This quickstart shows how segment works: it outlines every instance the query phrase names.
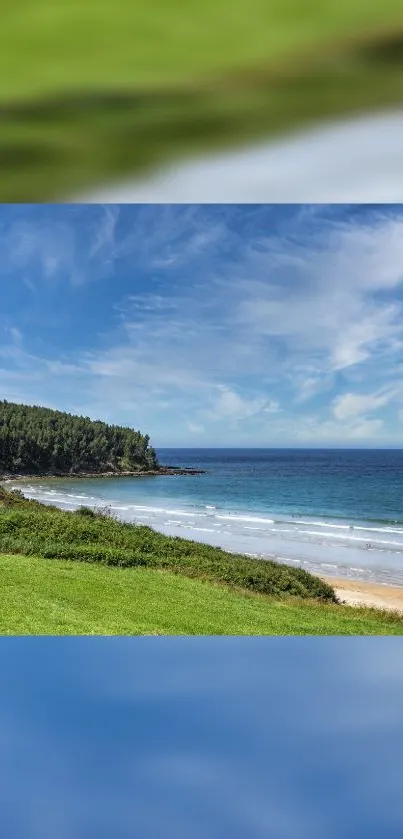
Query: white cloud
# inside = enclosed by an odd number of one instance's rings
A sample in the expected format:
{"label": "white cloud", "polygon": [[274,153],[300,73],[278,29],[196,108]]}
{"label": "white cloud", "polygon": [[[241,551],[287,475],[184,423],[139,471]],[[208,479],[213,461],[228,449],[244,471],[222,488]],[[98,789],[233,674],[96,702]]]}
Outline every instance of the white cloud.
{"label": "white cloud", "polygon": [[380,419],[366,420],[368,419],[363,419],[358,422],[347,429],[346,437],[350,439],[360,439],[370,441],[374,439],[384,426],[384,421]]}
{"label": "white cloud", "polygon": [[387,405],[400,392],[396,389],[392,389],[385,392],[372,394],[347,393],[339,395],[333,400],[332,407],[334,416],[339,420],[344,420],[356,417],[362,414],[371,413]]}
{"label": "white cloud", "polygon": [[154,207],[140,204],[136,209],[133,222],[129,231],[122,240],[116,243],[115,255],[133,258],[133,265],[141,264],[149,269],[176,269],[208,254],[228,236],[228,231],[225,225],[215,218],[202,213],[197,205],[163,205],[159,207],[157,222]]}
{"label": "white cloud", "polygon": [[[54,284],[58,282],[69,282],[76,286],[93,279],[107,276],[111,273],[115,256],[115,233],[120,210],[116,207],[105,206],[92,211],[94,215],[93,227],[84,246],[82,242],[80,225],[71,223],[70,218],[55,211],[54,217],[43,216],[38,218],[28,214],[15,219],[1,232],[0,243],[2,258],[0,265],[0,274],[4,276],[12,275],[14,280],[20,274],[22,283],[33,293],[44,280]],[[34,284],[31,274],[39,274]]]}
{"label": "white cloud", "polygon": [[226,386],[219,385],[217,389],[221,392],[218,397],[214,402],[214,406],[211,414],[214,419],[228,419],[232,421],[236,421],[252,417],[259,413],[267,408],[272,408],[274,403],[269,403],[266,397],[260,397],[249,399],[241,396]]}
{"label": "white cloud", "polygon": [[294,400],[296,404],[307,402],[323,390],[331,388],[332,383],[332,379],[320,373],[320,371],[307,375],[298,371],[298,369],[292,369],[288,372],[287,379],[296,393]]}
{"label": "white cloud", "polygon": [[376,348],[376,342],[385,342],[389,345],[402,330],[399,320],[399,307],[395,305],[375,309],[370,313],[366,314],[360,321],[349,324],[342,334],[332,353],[332,369],[339,370],[357,364],[366,360]]}
{"label": "white cloud", "polygon": [[22,341],[23,338],[22,333],[17,327],[10,327],[9,330],[14,342],[19,345]]}
{"label": "white cloud", "polygon": [[[403,283],[403,219],[380,215],[375,224],[350,222],[318,226],[296,240],[267,237],[260,252],[250,252],[234,279],[228,283],[228,292],[237,303],[235,317],[240,329],[247,330],[255,342],[259,336],[266,346],[280,342],[291,363],[312,362],[325,374],[332,370],[341,370],[400,349],[403,332],[402,304],[397,297],[391,304],[388,295]],[[315,389],[312,378],[306,387]]]}
{"label": "white cloud", "polygon": [[352,441],[358,440],[369,443],[379,440],[379,434],[384,426],[384,421],[380,419],[355,418],[349,421],[343,422],[325,419],[318,415],[311,417],[299,417],[284,425],[282,430],[292,444],[298,441],[308,444],[321,445],[342,445]]}
{"label": "white cloud", "polygon": [[203,425],[199,424],[189,421],[187,424],[189,431],[193,434],[204,434],[206,429]]}
{"label": "white cloud", "polygon": [[95,225],[93,239],[89,248],[89,260],[93,259],[102,255],[106,258],[113,256],[115,247],[115,235],[117,223],[119,218],[120,210],[119,206],[109,205],[105,205],[102,209],[102,215]]}
{"label": "white cloud", "polygon": [[33,293],[37,292],[36,291],[36,287],[32,280],[28,277],[23,277],[23,282],[26,287]]}
{"label": "white cloud", "polygon": [[[62,358],[44,350],[42,358],[21,351],[16,332],[10,346],[0,347],[0,357],[19,371],[13,386],[31,377],[37,391],[42,376],[43,402],[48,392],[86,406],[86,413],[113,417],[119,411],[150,429],[156,443],[164,425],[162,412],[176,411],[183,424],[176,434],[213,434],[236,445],[236,434],[244,442],[262,443],[304,441],[312,443],[377,438],[389,433],[383,417],[374,419],[369,415],[386,407],[395,394],[390,382],[403,348],[403,301],[400,290],[403,274],[403,216],[379,212],[367,223],[354,213],[346,223],[335,222],[330,211],[312,207],[296,215],[275,235],[259,226],[243,241],[225,221],[225,209],[217,216],[201,215],[199,208],[163,208],[157,225],[153,208],[136,208],[133,227],[121,242],[116,235],[119,209],[105,207],[96,216],[84,263],[77,264],[76,236],[59,224],[52,239],[47,228],[37,231],[19,221],[11,236],[14,266],[25,270],[37,259],[48,279],[56,277],[56,261],[76,285],[87,279],[85,267],[92,258],[93,277],[116,258],[128,258],[133,267],[132,293],[114,303],[114,321],[93,350],[89,332],[88,345]],[[147,291],[136,292],[136,265],[150,276]],[[166,276],[173,265],[181,267],[181,273]],[[308,400],[315,400],[314,411],[307,415]],[[300,409],[292,414],[287,401]]]}
{"label": "white cloud", "polygon": [[266,402],[265,407],[262,409],[264,413],[274,414],[278,413],[282,410],[279,404],[276,400],[268,400],[270,401]]}

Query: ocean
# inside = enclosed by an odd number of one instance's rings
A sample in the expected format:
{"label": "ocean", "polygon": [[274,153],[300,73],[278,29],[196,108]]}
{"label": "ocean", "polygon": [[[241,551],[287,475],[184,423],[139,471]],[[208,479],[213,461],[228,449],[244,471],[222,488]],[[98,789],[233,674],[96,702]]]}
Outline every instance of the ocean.
{"label": "ocean", "polygon": [[209,543],[264,559],[275,557],[280,561],[317,573],[403,586],[403,450],[189,449],[156,449],[161,464],[205,469],[204,475],[38,480],[15,484],[28,496],[69,510],[81,505],[108,506],[122,519],[146,524],[165,533]]}

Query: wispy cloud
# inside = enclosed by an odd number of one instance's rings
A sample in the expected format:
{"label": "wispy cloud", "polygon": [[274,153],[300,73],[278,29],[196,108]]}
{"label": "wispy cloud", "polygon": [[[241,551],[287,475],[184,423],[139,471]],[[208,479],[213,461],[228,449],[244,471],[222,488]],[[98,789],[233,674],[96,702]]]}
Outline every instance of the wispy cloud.
{"label": "wispy cloud", "polygon": [[253,397],[247,398],[232,390],[227,386],[218,384],[217,388],[218,394],[214,401],[214,406],[209,415],[215,420],[220,420],[227,419],[235,422],[257,416],[263,412],[268,413],[277,413],[280,409],[279,405],[276,401],[267,399],[267,397]]}
{"label": "wispy cloud", "polygon": [[379,353],[390,347],[390,341],[402,335],[401,301],[390,300],[388,293],[397,290],[403,281],[403,220],[381,215],[370,224],[354,221],[326,225],[306,231],[306,236],[284,241],[272,236],[267,238],[263,255],[252,254],[251,262],[255,275],[258,261],[260,278],[256,281],[242,281],[236,284],[239,292],[238,321],[267,340],[283,342],[294,362],[296,354],[309,360],[313,358],[323,371],[340,370],[364,361],[374,352]]}
{"label": "wispy cloud", "polygon": [[205,428],[203,425],[199,424],[190,421],[187,423],[189,430],[192,434],[201,435],[205,433]]}
{"label": "wispy cloud", "polygon": [[[0,355],[3,365],[3,391],[14,394],[20,389],[22,402],[33,392],[39,401],[54,402],[97,416],[144,426],[158,445],[186,443],[201,434],[207,443],[282,444],[399,439],[398,411],[401,407],[397,370],[403,363],[403,213],[400,208],[312,207],[84,207],[55,209],[53,218],[48,210],[0,212],[0,225],[4,258],[0,271],[5,292],[0,320]],[[19,375],[11,386],[10,369]]]}
{"label": "wispy cloud", "polygon": [[94,224],[93,237],[89,247],[89,259],[92,260],[101,253],[105,253],[107,258],[113,258],[115,246],[115,233],[120,211],[118,206],[111,205],[107,205],[102,208],[103,212],[100,218],[96,220]]}
{"label": "wispy cloud", "polygon": [[[119,208],[98,206],[89,210],[83,224],[80,210],[55,206],[40,214],[32,207],[23,208],[10,214],[10,218],[3,221],[0,239],[2,254],[0,273],[3,277],[11,276],[34,293],[45,280],[51,283],[61,282],[79,285],[97,277],[102,277],[110,272],[115,256],[115,242],[114,237],[119,216]],[[6,212],[3,208],[2,214],[3,218]]]}
{"label": "wispy cloud", "polygon": [[345,393],[338,396],[333,400],[333,413],[336,419],[344,420],[374,412],[387,405],[396,397],[401,393],[400,389],[393,388],[385,391],[372,394],[358,393]]}

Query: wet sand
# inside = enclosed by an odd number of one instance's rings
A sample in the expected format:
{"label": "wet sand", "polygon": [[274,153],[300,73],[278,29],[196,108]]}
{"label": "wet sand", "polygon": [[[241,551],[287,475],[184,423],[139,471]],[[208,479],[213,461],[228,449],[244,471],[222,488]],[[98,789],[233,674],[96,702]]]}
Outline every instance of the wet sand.
{"label": "wet sand", "polygon": [[353,606],[362,605],[394,611],[399,611],[403,613],[403,587],[392,586],[374,583],[370,583],[348,579],[324,577],[322,578],[332,585],[340,601]]}

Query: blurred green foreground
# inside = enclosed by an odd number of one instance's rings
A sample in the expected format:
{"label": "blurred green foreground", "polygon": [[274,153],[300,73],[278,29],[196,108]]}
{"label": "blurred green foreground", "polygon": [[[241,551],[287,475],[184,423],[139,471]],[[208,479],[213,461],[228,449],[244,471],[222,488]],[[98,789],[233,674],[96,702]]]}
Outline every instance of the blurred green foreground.
{"label": "blurred green foreground", "polygon": [[63,199],[83,189],[120,179],[175,158],[209,149],[230,147],[334,116],[341,116],[398,104],[403,101],[403,7],[397,0],[337,0],[250,0],[246,3],[239,0],[152,0],[148,2],[89,0],[3,0],[0,34],[0,201],[35,201]]}

